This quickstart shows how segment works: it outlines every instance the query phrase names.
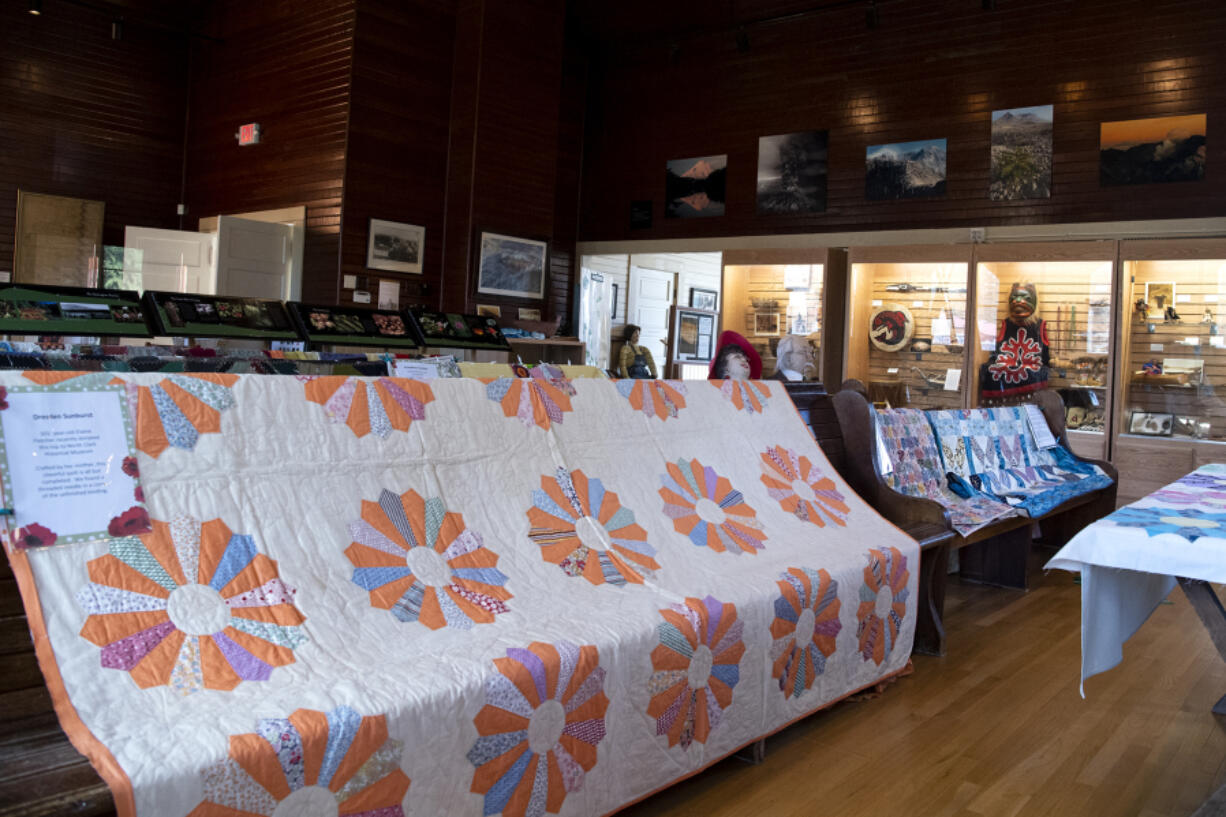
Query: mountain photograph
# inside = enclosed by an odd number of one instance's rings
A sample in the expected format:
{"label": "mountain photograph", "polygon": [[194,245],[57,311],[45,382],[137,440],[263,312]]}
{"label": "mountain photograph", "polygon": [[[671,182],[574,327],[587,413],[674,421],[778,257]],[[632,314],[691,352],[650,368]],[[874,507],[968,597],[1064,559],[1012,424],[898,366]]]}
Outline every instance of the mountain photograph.
{"label": "mountain photograph", "polygon": [[993,200],[1013,200],[1051,197],[1053,105],[994,111],[992,115],[991,142],[991,171],[989,197]]}
{"label": "mountain photograph", "polygon": [[1206,114],[1198,114],[1100,123],[1100,184],[1104,186],[1189,181],[1198,181],[1204,179],[1206,147]]}
{"label": "mountain photograph", "polygon": [[940,196],[945,194],[946,176],[946,139],[935,139],[869,146],[866,151],[866,197],[871,200],[897,199]]}
{"label": "mountain photograph", "polygon": [[757,211],[761,214],[778,214],[823,212],[826,206],[827,168],[827,147],[828,135],[826,131],[810,131],[763,137],[759,138],[759,156],[757,176]]}
{"label": "mountain photograph", "polygon": [[666,171],[665,215],[669,218],[689,218],[723,216],[725,211],[727,154],[668,161]]}

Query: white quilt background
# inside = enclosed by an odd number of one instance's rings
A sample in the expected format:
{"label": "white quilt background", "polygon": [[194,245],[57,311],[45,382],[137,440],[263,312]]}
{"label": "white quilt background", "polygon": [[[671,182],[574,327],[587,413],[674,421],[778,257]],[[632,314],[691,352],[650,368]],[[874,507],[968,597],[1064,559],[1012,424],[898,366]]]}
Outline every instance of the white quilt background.
{"label": "white quilt background", "polygon": [[[149,516],[166,522],[185,513],[203,522],[221,518],[232,532],[251,535],[259,552],[275,560],[280,578],[293,589],[307,639],[267,681],[243,681],[230,691],[206,689],[185,695],[166,685],[140,690],[127,671],[100,667],[100,648],[79,635],[87,616],[74,596],[89,582],[86,563],[106,553],[108,543],[56,546],[29,554],[47,630],[68,695],[86,726],[114,755],[132,782],[140,816],[184,816],[203,800],[202,768],[227,758],[230,736],[254,732],[258,718],[283,718],[300,708],[326,711],[344,704],[364,716],[385,714],[390,737],[403,742],[399,766],[412,782],[402,803],[405,815],[483,814],[483,795],[471,791],[475,769],[466,756],[479,737],[473,719],[487,702],[484,683],[508,648],[563,641],[598,647],[608,705],[596,763],[562,805],[563,815],[595,815],[614,810],[829,702],[905,667],[913,638],[919,559],[917,546],[858,499],[829,465],[777,382],[761,414],[737,409],[714,384],[687,383],[686,406],[666,421],[634,410],[610,381],[576,380],[571,410],[548,430],[505,415],[480,380],[431,381],[434,399],[408,430],[360,437],[305,396],[303,378],[242,375],[231,390],[236,405],[221,412],[221,433],[202,434],[192,451],[171,447],[157,457],[138,455]],[[466,630],[399,621],[352,581],[349,526],[384,489],[440,497],[497,556],[511,596],[508,611]],[[736,607],[745,646],[731,705],[705,742],[670,747],[647,712],[661,608],[709,595]],[[645,530],[660,568],[641,585],[595,585],[546,561],[528,534],[533,491],[560,467],[600,479]],[[790,567],[827,570],[838,583],[841,628],[834,653],[810,689],[786,699],[772,676],[771,629],[780,575]],[[758,553],[721,553],[693,544],[662,511],[661,476],[679,458],[699,460],[730,481],[756,513],[767,537]],[[897,642],[880,665],[859,654],[857,612],[869,548],[899,548],[909,570],[907,610]],[[799,452],[834,481],[850,509],[845,526],[818,527],[783,510],[761,482],[763,451],[778,444]],[[152,387],[167,375],[123,373],[125,382]],[[0,384],[31,385],[17,373],[3,373]]]}

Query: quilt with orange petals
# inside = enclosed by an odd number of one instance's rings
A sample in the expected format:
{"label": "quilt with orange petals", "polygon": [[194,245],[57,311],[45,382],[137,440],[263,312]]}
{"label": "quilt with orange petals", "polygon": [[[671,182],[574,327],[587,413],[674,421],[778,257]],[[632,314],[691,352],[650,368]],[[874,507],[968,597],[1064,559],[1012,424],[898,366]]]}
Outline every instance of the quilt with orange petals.
{"label": "quilt with orange petals", "polygon": [[856,497],[828,464],[779,383],[571,380],[545,366],[526,377],[418,381],[385,377],[0,372],[0,385],[60,389],[121,382],[134,412],[136,459],[152,531],[106,541],[56,545],[53,519],[27,549],[10,548],[42,665],[63,725],[111,785],[120,814],[159,817],[486,815],[597,815],[615,811],[842,697],[901,672],[908,662],[915,624],[918,547]]}

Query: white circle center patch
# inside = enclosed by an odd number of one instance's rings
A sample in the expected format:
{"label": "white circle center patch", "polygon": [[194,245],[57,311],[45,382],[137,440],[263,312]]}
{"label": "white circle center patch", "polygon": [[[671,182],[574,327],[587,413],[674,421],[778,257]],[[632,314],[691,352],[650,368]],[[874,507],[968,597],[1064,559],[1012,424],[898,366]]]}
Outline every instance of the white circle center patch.
{"label": "white circle center patch", "polygon": [[528,733],[529,749],[539,755],[547,753],[557,745],[565,727],[565,712],[561,703],[551,699],[542,703],[533,713],[530,718]]}
{"label": "white circle center patch", "polygon": [[593,550],[604,550],[609,547],[610,541],[605,530],[596,519],[590,516],[581,516],[575,523],[576,534],[582,544]]}
{"label": "white circle center patch", "polygon": [[222,631],[227,625],[230,618],[230,610],[220,593],[209,586],[201,584],[189,584],[178,587],[170,594],[167,605],[168,616],[177,629],[188,635],[209,635]]}
{"label": "white circle center patch", "polygon": [[1219,527],[1219,523],[1212,520],[1190,517],[1169,516],[1159,518],[1161,522],[1179,527],[1215,528]]}
{"label": "white circle center patch", "polygon": [[886,619],[890,614],[894,600],[894,595],[892,589],[886,584],[877,595],[874,606],[874,613],[878,618]]}
{"label": "white circle center patch", "polygon": [[440,554],[428,547],[418,546],[409,549],[406,558],[407,565],[417,579],[428,586],[446,586],[452,583],[452,576],[450,568]]}
{"label": "white circle center patch", "polygon": [[293,792],[278,804],[272,813],[272,817],[337,817],[339,810],[338,804],[334,795],[330,790],[321,786],[307,786]]}
{"label": "white circle center patch", "polygon": [[811,503],[816,503],[817,496],[813,488],[806,482],[800,479],[791,482],[791,490],[801,499]]}
{"label": "white circle center patch", "polygon": [[803,647],[812,641],[815,633],[816,623],[816,616],[813,610],[809,608],[805,608],[799,617],[795,631],[796,642],[798,647]]}
{"label": "white circle center patch", "polygon": [[727,514],[713,501],[704,497],[697,500],[695,504],[695,510],[700,519],[710,524],[717,525],[723,524],[727,518]]}
{"label": "white circle center patch", "polygon": [[700,689],[707,686],[713,664],[713,655],[711,649],[706,644],[700,644],[693,653],[688,670],[688,684],[691,689]]}

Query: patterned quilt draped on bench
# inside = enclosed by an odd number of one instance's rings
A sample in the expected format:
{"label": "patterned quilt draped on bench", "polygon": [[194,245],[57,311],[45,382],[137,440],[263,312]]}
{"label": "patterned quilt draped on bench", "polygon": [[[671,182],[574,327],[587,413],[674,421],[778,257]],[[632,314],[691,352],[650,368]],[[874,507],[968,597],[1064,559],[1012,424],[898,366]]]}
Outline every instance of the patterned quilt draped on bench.
{"label": "patterned quilt draped on bench", "polygon": [[1078,461],[1063,446],[1047,449],[1037,449],[1029,429],[1024,409],[1020,405],[994,408],[929,412],[929,416],[937,437],[946,469],[967,480],[973,487],[1034,517],[1041,516],[1069,499],[1110,486],[1113,481],[1096,466]]}
{"label": "patterned quilt draped on bench", "polygon": [[110,541],[54,546],[11,553],[45,675],[65,728],[111,785],[122,817],[501,815],[606,815],[833,701],[897,674],[907,666],[915,629],[919,547],[860,500],[834,472],[778,382],[743,384],[747,400],[715,383],[639,382],[651,395],[608,381],[547,376],[415,381],[384,377],[4,372],[0,387],[74,388],[115,378],[126,384],[135,413],[136,462],[153,531]]}
{"label": "patterned quilt draped on bench", "polygon": [[964,498],[954,493],[948,486],[940,455],[932,429],[924,412],[916,409],[880,410],[877,415],[881,433],[894,470],[885,476],[889,487],[906,495],[930,499],[939,503],[949,511],[952,527],[965,537],[1002,518],[1021,514],[1007,504],[979,494]]}

